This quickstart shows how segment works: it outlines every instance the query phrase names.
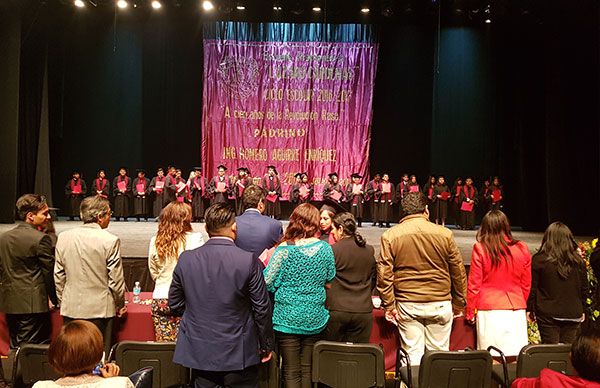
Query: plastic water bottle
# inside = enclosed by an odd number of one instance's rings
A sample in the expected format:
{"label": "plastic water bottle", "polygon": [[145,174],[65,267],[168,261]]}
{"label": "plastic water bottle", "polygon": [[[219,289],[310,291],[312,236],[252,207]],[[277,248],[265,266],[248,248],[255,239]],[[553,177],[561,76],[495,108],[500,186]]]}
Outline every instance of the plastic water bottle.
{"label": "plastic water bottle", "polygon": [[140,303],[140,295],[141,291],[140,282],[138,281],[136,281],[133,290],[133,303],[137,304]]}

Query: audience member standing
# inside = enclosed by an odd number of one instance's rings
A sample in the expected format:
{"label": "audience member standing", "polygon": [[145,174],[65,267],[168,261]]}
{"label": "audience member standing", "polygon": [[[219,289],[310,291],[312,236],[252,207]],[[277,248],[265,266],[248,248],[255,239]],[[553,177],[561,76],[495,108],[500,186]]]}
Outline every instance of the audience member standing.
{"label": "audience member standing", "polygon": [[49,210],[46,200],[42,195],[26,194],[18,199],[16,203],[19,219],[25,222],[0,235],[0,311],[5,312],[10,340],[10,348],[16,348],[27,343],[40,344],[50,340],[51,326],[49,310],[50,303],[57,304],[52,273],[54,265],[54,256],[51,237],[41,231],[50,219]]}
{"label": "audience member standing", "polygon": [[466,281],[465,270],[461,255],[450,230],[430,222],[426,198],[421,192],[406,193],[400,202],[405,216],[398,225],[385,232],[381,238],[381,252],[378,264],[378,287],[386,313],[386,318],[398,325],[403,348],[409,353],[412,364],[419,364],[425,350],[449,350],[450,335],[454,314],[462,313],[465,305]]}
{"label": "audience member standing", "polygon": [[192,209],[188,204],[177,202],[171,202],[161,211],[157,234],[151,238],[148,256],[150,274],[155,284],[152,305],[152,319],[154,327],[156,341],[163,342],[176,340],[180,318],[171,314],[168,305],[168,294],[175,266],[181,253],[185,250],[191,250],[202,246],[204,242],[201,233],[193,232],[191,224],[192,216]]}
{"label": "audience member standing", "polygon": [[531,284],[531,256],[526,244],[513,238],[508,219],[503,212],[497,210],[488,212],[482,221],[473,250],[468,282],[467,307],[467,320],[476,321],[478,349],[486,349],[491,345],[496,346],[509,356],[518,355],[522,347],[528,344],[526,314],[525,310]]}
{"label": "audience member standing", "polygon": [[326,293],[325,288],[335,277],[335,263],[331,245],[315,237],[319,231],[319,212],[312,204],[300,204],[292,213],[281,243],[274,252],[264,273],[268,290],[274,294],[273,323],[283,363],[283,376],[286,388],[309,388],[311,384],[312,353],[314,345],[327,325],[329,314],[325,307]]}
{"label": "audience member standing", "polygon": [[244,211],[240,216],[236,217],[237,235],[235,243],[239,248],[252,253],[254,258],[258,258],[265,249],[269,249],[273,247],[280,241],[283,231],[281,222],[270,217],[263,215],[265,208],[265,192],[261,187],[254,185],[250,185],[243,190],[242,200],[242,204]]}
{"label": "audience member standing", "polygon": [[536,319],[543,343],[572,343],[575,338],[580,325],[584,318],[584,306],[587,287],[587,275],[585,265],[577,244],[569,228],[561,222],[555,222],[546,229],[540,249],[532,258],[532,277],[531,290],[527,304],[527,308],[530,319]]}
{"label": "audience member standing", "polygon": [[357,232],[357,223],[353,215],[347,212],[343,212],[336,215],[333,219],[332,231],[337,241],[332,247],[336,265],[336,276],[327,293],[327,304],[330,314],[330,318],[327,328],[326,336],[328,340],[343,342],[368,343],[370,337],[373,320],[372,311],[373,306],[371,297],[376,273],[376,264],[373,247],[366,244],[365,239]]}
{"label": "audience member standing", "polygon": [[111,347],[114,315],[120,316],[125,313],[124,282],[119,238],[105,230],[110,222],[111,212],[108,200],[98,196],[84,198],[81,205],[81,218],[85,225],[62,232],[59,236],[56,247],[56,261],[54,271],[57,295],[61,306],[61,313],[66,323],[76,319],[88,320],[96,325],[103,335],[107,355]]}
{"label": "audience member standing", "polygon": [[258,364],[269,361],[273,345],[273,331],[271,317],[271,307],[260,265],[251,254],[235,246],[234,241],[236,235],[235,212],[228,204],[219,203],[208,208],[205,214],[206,226],[210,239],[200,248],[182,253],[173,273],[173,279],[169,293],[169,307],[174,314],[183,315],[173,361],[192,369],[192,387],[256,387],[258,383]]}

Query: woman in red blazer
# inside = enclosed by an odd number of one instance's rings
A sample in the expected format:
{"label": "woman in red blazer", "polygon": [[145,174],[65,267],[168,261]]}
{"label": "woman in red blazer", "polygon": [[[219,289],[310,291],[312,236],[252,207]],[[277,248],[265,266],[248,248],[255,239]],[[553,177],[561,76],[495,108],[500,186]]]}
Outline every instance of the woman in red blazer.
{"label": "woman in red blazer", "polygon": [[531,285],[531,256],[527,245],[520,241],[513,239],[508,219],[504,213],[498,210],[487,212],[477,236],[477,242],[474,246],[468,280],[467,305],[467,319],[477,324],[478,349],[485,349],[491,345],[498,347],[507,355],[516,357],[523,346],[528,345],[526,311],[527,301]]}

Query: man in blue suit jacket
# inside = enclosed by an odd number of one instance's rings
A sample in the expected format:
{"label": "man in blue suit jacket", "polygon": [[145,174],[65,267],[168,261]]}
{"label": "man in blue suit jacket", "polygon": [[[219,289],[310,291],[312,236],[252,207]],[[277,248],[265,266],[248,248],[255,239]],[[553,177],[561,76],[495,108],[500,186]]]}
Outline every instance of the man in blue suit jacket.
{"label": "man in blue suit jacket", "polygon": [[271,307],[260,265],[251,254],[235,246],[234,242],[236,235],[235,212],[228,204],[220,203],[210,207],[205,214],[206,229],[210,239],[202,247],[182,253],[174,272],[169,294],[169,306],[173,314],[183,316],[180,326],[173,361],[193,370],[192,387],[256,387],[258,383],[258,364],[270,360],[274,339]]}
{"label": "man in blue suit jacket", "polygon": [[237,230],[237,236],[235,243],[239,248],[252,253],[254,258],[258,258],[265,249],[269,249],[279,242],[282,236],[283,231],[281,222],[269,217],[262,215],[265,208],[265,192],[260,186],[252,185],[245,189],[242,198],[244,213],[236,218]]}

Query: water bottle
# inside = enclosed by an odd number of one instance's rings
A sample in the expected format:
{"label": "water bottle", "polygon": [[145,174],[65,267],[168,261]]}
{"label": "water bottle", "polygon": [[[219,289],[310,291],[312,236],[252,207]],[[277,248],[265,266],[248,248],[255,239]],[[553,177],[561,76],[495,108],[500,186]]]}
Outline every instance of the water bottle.
{"label": "water bottle", "polygon": [[132,302],[136,304],[140,303],[140,295],[141,291],[140,282],[138,281],[136,281],[133,290],[133,298]]}

